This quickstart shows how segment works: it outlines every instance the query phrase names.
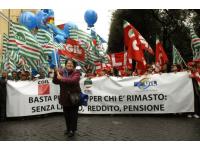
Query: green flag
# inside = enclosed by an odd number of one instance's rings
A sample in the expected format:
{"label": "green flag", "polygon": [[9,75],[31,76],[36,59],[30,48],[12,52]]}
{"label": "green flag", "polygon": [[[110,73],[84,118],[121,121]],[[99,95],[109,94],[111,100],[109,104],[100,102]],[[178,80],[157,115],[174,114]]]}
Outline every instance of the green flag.
{"label": "green flag", "polygon": [[96,51],[95,46],[93,42],[92,37],[91,35],[81,30],[77,29],[71,29],[69,33],[69,38],[71,38],[77,41],[79,41],[79,43],[83,49],[84,49],[86,53],[85,54],[86,63],[94,64],[94,61],[100,61],[101,59],[98,55],[98,53]]}
{"label": "green flag", "polygon": [[37,40],[42,47],[43,49],[44,54],[51,54],[52,52],[55,48],[53,39],[53,35],[49,32],[43,29],[39,29],[37,32],[36,36]]}
{"label": "green flag", "polygon": [[173,64],[180,64],[184,63],[186,65],[185,61],[184,60],[181,56],[179,52],[173,44]]}
{"label": "green flag", "polygon": [[9,55],[7,54],[9,54],[7,50],[8,49],[7,45],[8,47],[8,34],[7,36],[4,32],[3,37],[3,41],[2,54],[2,58],[1,62],[2,60],[1,65],[1,69],[5,70],[4,69],[4,63],[5,65],[8,61]]}
{"label": "green flag", "polygon": [[200,60],[200,39],[196,34],[193,27],[190,27],[191,42],[191,47],[193,51],[193,60]]}
{"label": "green flag", "polygon": [[9,41],[10,47],[16,48],[16,45],[18,49],[19,47],[19,51],[22,56],[27,57],[28,57],[33,60],[39,60],[41,55],[42,48],[39,44],[37,40],[27,28],[21,25],[15,23],[11,23],[10,26]]}

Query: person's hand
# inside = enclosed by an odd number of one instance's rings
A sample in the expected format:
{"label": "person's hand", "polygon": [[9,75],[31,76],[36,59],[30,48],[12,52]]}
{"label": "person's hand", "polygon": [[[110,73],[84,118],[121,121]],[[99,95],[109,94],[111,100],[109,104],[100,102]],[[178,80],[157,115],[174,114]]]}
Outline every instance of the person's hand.
{"label": "person's hand", "polygon": [[54,73],[58,74],[56,73],[58,73],[58,68],[56,66],[54,69]]}
{"label": "person's hand", "polygon": [[57,72],[57,79],[60,80],[62,79],[62,77],[58,71]]}

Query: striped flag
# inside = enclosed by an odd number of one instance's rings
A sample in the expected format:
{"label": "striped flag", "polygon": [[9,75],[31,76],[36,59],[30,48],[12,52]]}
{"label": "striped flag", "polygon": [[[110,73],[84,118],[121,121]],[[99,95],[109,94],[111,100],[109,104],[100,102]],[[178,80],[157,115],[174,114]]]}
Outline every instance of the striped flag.
{"label": "striped flag", "polygon": [[37,40],[26,27],[23,26],[16,23],[11,23],[10,25],[9,42],[11,48],[11,46],[16,49],[15,45],[16,47],[16,44],[19,49],[19,51],[22,56],[30,58],[32,60],[39,60],[41,55],[41,52],[42,48],[37,41]]}
{"label": "striped flag", "polygon": [[51,54],[52,52],[55,48],[53,39],[53,35],[49,32],[43,29],[39,29],[37,32],[36,36],[37,40],[42,47],[43,49],[44,54]]}
{"label": "striped flag", "polygon": [[9,57],[13,60],[14,60],[15,63],[18,64],[20,59],[20,54],[19,56],[18,51],[13,51],[13,49],[10,53],[10,56]]}
{"label": "striped flag", "polygon": [[39,60],[33,60],[29,58],[26,58],[27,65],[28,64],[32,69],[37,70],[38,70],[39,66]]}
{"label": "striped flag", "polygon": [[3,36],[3,43],[2,52],[2,56],[4,56],[4,55],[7,51],[8,37],[9,36],[4,33]]}
{"label": "striped flag", "polygon": [[186,64],[184,60],[180,54],[179,52],[173,44],[173,64],[180,64],[184,63],[186,66]]}
{"label": "striped flag", "polygon": [[2,69],[4,69],[4,65],[8,60],[9,56],[8,58],[8,54],[9,54],[7,50],[8,48],[7,49],[8,43],[8,34],[7,36],[4,32],[3,37],[3,41],[2,54],[2,64],[1,65]]}
{"label": "striped flag", "polygon": [[11,57],[8,61],[8,63],[6,65],[6,70],[8,70],[9,72],[13,72],[11,71],[16,70],[16,66],[14,61]]}
{"label": "striped flag", "polygon": [[72,39],[79,41],[79,43],[84,50],[85,48],[86,56],[85,54],[86,63],[89,63],[94,64],[95,61],[100,61],[101,59],[98,55],[96,51],[95,53],[95,46],[93,42],[92,37],[91,35],[81,30],[77,29],[71,29],[69,33],[69,37]]}
{"label": "striped flag", "polygon": [[191,47],[193,51],[193,60],[200,60],[200,39],[196,34],[193,27],[190,27],[190,31],[191,41]]}

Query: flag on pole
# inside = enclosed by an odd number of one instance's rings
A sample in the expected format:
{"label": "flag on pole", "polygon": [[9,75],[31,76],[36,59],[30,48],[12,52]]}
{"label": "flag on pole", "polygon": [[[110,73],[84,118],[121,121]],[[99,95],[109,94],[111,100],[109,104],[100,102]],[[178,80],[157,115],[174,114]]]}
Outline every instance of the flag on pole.
{"label": "flag on pole", "polygon": [[200,39],[196,34],[193,27],[190,27],[190,31],[191,41],[191,46],[193,53],[193,61],[200,61]]}
{"label": "flag on pole", "polygon": [[168,62],[168,58],[162,45],[157,36],[156,37],[156,64],[160,66],[162,66]]}
{"label": "flag on pole", "polygon": [[93,39],[96,39],[97,43],[108,43],[98,34],[97,34],[95,30],[91,29],[91,37],[92,35]]}
{"label": "flag on pole", "polygon": [[3,42],[2,53],[2,57],[1,68],[4,69],[4,65],[7,61],[8,62],[9,55],[8,57],[9,54],[7,50],[8,48],[8,34],[7,36],[4,32],[3,37]]}
{"label": "flag on pole", "polygon": [[153,50],[148,43],[138,31],[139,30],[137,30],[128,22],[124,20],[123,29],[124,27],[124,41],[126,48],[127,48],[132,37],[134,37],[134,36],[138,38],[138,40],[137,45],[141,48],[139,49],[146,50],[151,54],[154,55],[154,51]]}
{"label": "flag on pole", "polygon": [[26,27],[23,26],[16,23],[11,23],[10,25],[9,42],[10,46],[13,46],[19,48],[19,51],[22,56],[30,58],[32,60],[38,60],[40,59],[42,47],[39,44],[37,40]]}
{"label": "flag on pole", "polygon": [[78,41],[68,38],[66,42],[65,49],[63,50],[59,50],[59,54],[61,54],[67,56],[68,58],[72,58],[78,61],[80,61],[84,62],[85,60],[85,51],[81,46]]}
{"label": "flag on pole", "polygon": [[137,68],[139,69],[146,70],[146,61],[144,57],[142,43],[141,45],[141,40],[139,38],[139,32],[136,30],[135,30],[133,26],[126,21],[124,21],[124,35],[125,47],[127,50],[127,58],[128,60],[133,59],[140,64]]}
{"label": "flag on pole", "polygon": [[180,64],[184,63],[185,66],[186,64],[184,60],[179,52],[173,44],[173,64]]}
{"label": "flag on pole", "polygon": [[36,36],[37,40],[42,47],[44,52],[44,54],[51,54],[52,52],[56,47],[56,45],[54,45],[53,36],[51,33],[43,29],[39,29],[36,34]]}
{"label": "flag on pole", "polygon": [[100,54],[96,51],[95,46],[93,42],[92,37],[91,35],[81,30],[77,29],[71,29],[69,34],[69,38],[73,39],[77,41],[78,41],[81,46],[85,51],[85,58],[87,63],[94,64],[95,61],[100,61],[101,59],[101,57],[97,54]]}

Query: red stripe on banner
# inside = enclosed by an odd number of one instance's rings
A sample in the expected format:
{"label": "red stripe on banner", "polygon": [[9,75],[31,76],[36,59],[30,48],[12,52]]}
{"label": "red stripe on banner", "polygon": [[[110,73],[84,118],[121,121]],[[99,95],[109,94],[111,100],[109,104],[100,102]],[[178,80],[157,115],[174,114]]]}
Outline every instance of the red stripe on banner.
{"label": "red stripe on banner", "polygon": [[16,44],[22,47],[31,51],[39,53],[38,52],[40,51],[26,46],[20,43],[16,42],[16,40],[10,40],[8,41]]}
{"label": "red stripe on banner", "polygon": [[41,47],[46,48],[54,48],[54,46],[44,45]]}

